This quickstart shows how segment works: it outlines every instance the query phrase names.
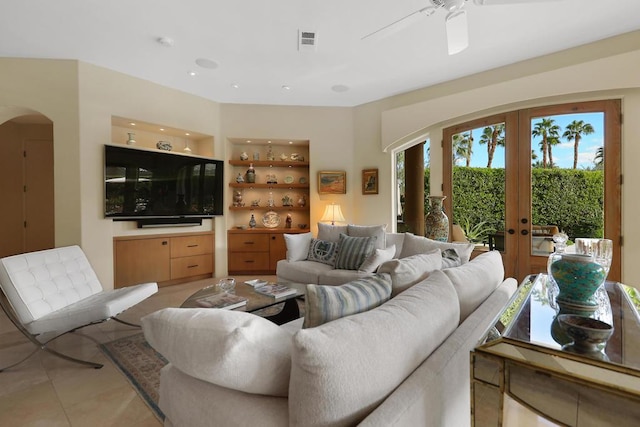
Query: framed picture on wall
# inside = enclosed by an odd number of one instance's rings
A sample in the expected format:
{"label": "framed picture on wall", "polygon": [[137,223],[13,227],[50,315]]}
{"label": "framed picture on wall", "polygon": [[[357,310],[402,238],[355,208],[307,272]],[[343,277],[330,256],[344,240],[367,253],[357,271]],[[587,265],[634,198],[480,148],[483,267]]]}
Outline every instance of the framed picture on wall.
{"label": "framed picture on wall", "polygon": [[318,194],[346,194],[346,172],[342,171],[318,171]]}
{"label": "framed picture on wall", "polygon": [[362,195],[374,194],[378,194],[378,169],[364,169],[362,172]]}

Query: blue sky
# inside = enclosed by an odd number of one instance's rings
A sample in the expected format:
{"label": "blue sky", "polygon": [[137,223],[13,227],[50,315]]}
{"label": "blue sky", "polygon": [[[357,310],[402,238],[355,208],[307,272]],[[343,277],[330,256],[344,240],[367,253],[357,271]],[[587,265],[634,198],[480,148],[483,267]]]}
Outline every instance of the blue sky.
{"label": "blue sky", "polygon": [[[579,114],[569,114],[553,116],[544,116],[554,119],[556,124],[560,127],[560,136],[564,133],[567,125],[574,120],[582,120],[586,123],[590,123],[593,127],[595,132],[589,135],[584,135],[581,139],[579,147],[578,169],[583,169],[594,165],[593,161],[597,149],[604,145],[604,113],[581,113]],[[561,143],[553,147],[553,158],[556,165],[562,168],[573,168],[573,154],[574,144],[561,138]],[[483,128],[473,129],[474,144],[471,165],[473,167],[486,167],[487,163],[487,146],[478,144],[482,133]],[[492,167],[499,168],[504,167],[505,154],[504,147],[498,147],[494,156]],[[538,160],[542,161],[542,154],[539,147],[540,137],[536,138],[532,138],[532,147],[538,155]],[[532,128],[541,118],[536,118],[532,120]],[[458,163],[460,166],[464,163]]]}

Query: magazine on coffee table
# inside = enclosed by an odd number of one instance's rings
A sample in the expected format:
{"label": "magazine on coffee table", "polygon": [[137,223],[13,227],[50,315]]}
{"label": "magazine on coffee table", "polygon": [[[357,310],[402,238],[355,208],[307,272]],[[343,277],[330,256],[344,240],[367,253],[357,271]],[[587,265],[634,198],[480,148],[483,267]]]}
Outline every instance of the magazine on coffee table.
{"label": "magazine on coffee table", "polygon": [[290,288],[284,285],[273,283],[269,283],[255,288],[255,291],[261,294],[277,298],[280,298],[296,294],[297,293],[296,289]]}
{"label": "magazine on coffee table", "polygon": [[252,279],[254,280],[249,280],[245,282],[247,284],[253,287],[253,288],[257,288],[268,284],[270,283],[266,280],[260,279]]}
{"label": "magazine on coffee table", "polygon": [[220,293],[197,299],[196,302],[198,306],[208,308],[231,309],[237,308],[247,304],[247,298],[241,297],[234,294],[226,293]]}

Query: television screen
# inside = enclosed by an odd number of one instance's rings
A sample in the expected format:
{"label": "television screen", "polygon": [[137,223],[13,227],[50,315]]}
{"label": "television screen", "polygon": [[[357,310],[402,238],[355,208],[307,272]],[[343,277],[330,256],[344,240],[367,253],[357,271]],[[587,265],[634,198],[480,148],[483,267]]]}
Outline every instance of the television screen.
{"label": "television screen", "polygon": [[125,219],[183,217],[209,217],[223,214],[223,161],[200,157],[124,147],[105,145],[105,217],[117,219]]}

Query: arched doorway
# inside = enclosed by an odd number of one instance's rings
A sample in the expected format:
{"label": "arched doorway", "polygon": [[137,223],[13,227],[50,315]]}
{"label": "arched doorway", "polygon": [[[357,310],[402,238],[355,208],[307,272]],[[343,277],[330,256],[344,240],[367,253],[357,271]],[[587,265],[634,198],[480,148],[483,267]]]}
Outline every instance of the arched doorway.
{"label": "arched doorway", "polygon": [[0,144],[3,154],[0,158],[0,193],[3,199],[3,206],[0,210],[0,257],[55,247],[54,200],[53,124],[53,122],[36,111],[16,107],[0,109]]}

